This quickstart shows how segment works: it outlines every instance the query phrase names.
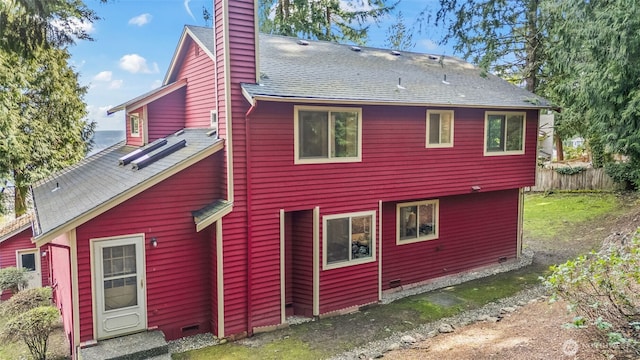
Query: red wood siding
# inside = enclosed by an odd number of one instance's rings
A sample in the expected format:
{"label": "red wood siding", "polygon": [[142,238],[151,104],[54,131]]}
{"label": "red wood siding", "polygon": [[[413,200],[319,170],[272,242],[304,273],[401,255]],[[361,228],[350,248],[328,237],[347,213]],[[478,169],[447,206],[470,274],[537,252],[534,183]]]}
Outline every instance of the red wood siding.
{"label": "red wood siding", "polygon": [[183,87],[172,92],[159,99],[147,104],[148,132],[148,141],[151,142],[160,138],[165,137],[185,127],[185,94],[187,90]]}
{"label": "red wood siding", "polygon": [[[125,112],[125,118],[126,130],[125,128],[126,136],[126,144],[132,146],[140,146],[144,145],[144,133],[146,124],[145,123],[143,108],[139,108],[129,112]],[[139,136],[135,137],[131,135],[131,123],[129,115],[134,113],[138,114],[140,122],[140,132]]]}
{"label": "red wood siding", "polygon": [[[17,267],[17,251],[22,250],[35,249],[35,244],[31,242],[32,232],[30,227],[0,243],[0,268],[13,267]],[[36,260],[39,260],[41,264],[41,276],[42,286],[49,286],[50,284],[48,273],[49,274],[48,255],[42,256],[38,253]],[[11,292],[7,290],[2,292],[0,300],[6,300],[11,296]]]}
{"label": "red wood siding", "polygon": [[[321,216],[325,215],[378,209],[378,201],[389,202],[445,197],[460,194],[470,194],[472,186],[481,186],[481,194],[533,185],[535,175],[535,157],[537,126],[537,111],[527,112],[526,149],[524,155],[499,156],[487,157],[483,156],[484,136],[484,109],[455,109],[454,148],[425,149],[425,121],[427,108],[412,108],[373,106],[363,107],[363,161],[358,163],[294,165],[293,132],[293,105],[260,103],[249,120],[251,127],[249,153],[250,206],[248,227],[251,231],[250,259],[254,273],[250,294],[253,321],[258,321],[262,324],[279,322],[278,315],[280,285],[278,276],[279,240],[278,209],[292,210],[320,206]],[[320,272],[320,312],[324,313],[377,300],[377,262]],[[460,264],[449,269],[462,269],[493,261],[506,254],[510,257],[515,255],[515,237],[510,231],[500,240],[512,241],[506,248],[502,246],[478,253],[479,258],[459,259]],[[502,221],[509,219],[509,226],[517,227],[517,190],[510,190],[509,203],[497,202],[498,211],[510,215],[501,217]],[[238,149],[237,137],[234,132],[235,153],[243,154],[242,148]],[[225,233],[225,241],[236,241]],[[414,281],[424,280],[434,274],[424,274],[423,278]],[[344,291],[345,286],[349,286],[349,292]],[[450,206],[445,202],[441,206]]]}
{"label": "red wood siding", "polygon": [[293,314],[308,316],[313,316],[313,211],[310,210],[287,213],[286,222],[286,226],[288,230],[286,240],[286,253],[285,266],[287,269],[287,274],[286,278],[287,282],[286,297],[287,304],[291,304]]}
{"label": "red wood siding", "polygon": [[[257,241],[247,223],[247,191],[247,179],[246,175],[247,163],[245,128],[244,116],[249,107],[241,92],[240,82],[255,83],[255,45],[254,0],[236,0],[232,1],[214,0],[215,23],[217,103],[220,136],[226,139],[228,135],[228,120],[226,114],[227,95],[224,90],[228,86],[232,110],[232,135],[234,178],[234,211],[225,217],[223,235],[225,267],[224,289],[225,295],[225,334],[235,334],[250,331],[256,326],[264,324],[277,324],[280,320],[270,320],[279,317],[279,310],[273,310],[275,305],[279,308],[279,280],[275,282],[277,286],[277,295],[270,290],[266,299],[261,298],[266,289],[272,289],[274,285],[273,279],[279,279],[279,268],[272,267],[278,263],[279,252],[276,246],[269,245],[267,256],[253,259],[253,255],[263,250],[265,246]],[[269,315],[263,315],[261,304],[253,304],[254,299],[258,302],[269,302]],[[279,229],[278,222],[279,217],[276,213],[267,215],[272,220],[275,215],[276,224],[271,226],[269,230]],[[225,64],[231,71],[228,85],[225,78]],[[225,44],[224,29],[226,24],[228,31],[229,44]],[[253,324],[253,316],[247,316],[248,312],[259,318],[257,323]],[[225,18],[224,3],[228,7]],[[224,151],[231,150],[228,143]],[[261,281],[266,278],[270,279],[265,284]],[[224,64],[227,56],[230,63]]]}
{"label": "red wood siding", "polygon": [[439,198],[439,239],[400,245],[396,245],[396,203],[385,203],[383,209],[384,214],[383,235],[383,265],[382,284],[383,290],[388,289],[391,281],[399,281],[402,286],[437,277],[456,273],[485,265],[497,264],[500,258],[513,259],[517,253],[517,229],[519,193],[517,189],[446,197]]}
{"label": "red wood siding", "polygon": [[66,240],[59,241],[63,247],[53,246],[50,247],[52,264],[51,270],[52,284],[56,285],[52,287],[53,291],[53,299],[54,303],[61,313],[64,331],[69,341],[71,349],[75,349],[73,333],[73,313],[72,290],[70,249],[66,247]]}
{"label": "red wood siding", "polygon": [[177,77],[179,79],[188,79],[188,83],[184,100],[184,127],[191,128],[208,128],[210,125],[210,111],[216,109],[214,61],[201,49],[197,55],[195,50],[198,46],[194,41],[190,43]]}
{"label": "red wood siding", "polygon": [[[143,192],[77,228],[80,318],[80,332],[81,342],[93,339],[93,327],[90,256],[90,239],[141,233],[145,233],[147,312],[149,327],[156,326],[163,331],[168,339],[175,339],[183,336],[181,329],[188,326],[199,325],[198,333],[210,331],[211,315],[211,277],[215,276],[211,262],[212,243],[207,231],[196,232],[191,212],[198,209],[220,197],[218,189],[219,179],[217,172],[221,163],[221,155],[217,153]],[[158,248],[153,248],[148,244],[151,237],[158,238]]]}

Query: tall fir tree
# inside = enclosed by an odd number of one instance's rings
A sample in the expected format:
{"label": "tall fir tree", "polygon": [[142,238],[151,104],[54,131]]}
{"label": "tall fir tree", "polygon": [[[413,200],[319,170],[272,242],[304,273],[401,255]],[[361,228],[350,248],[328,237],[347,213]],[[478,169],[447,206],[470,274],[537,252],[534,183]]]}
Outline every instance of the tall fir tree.
{"label": "tall fir tree", "polygon": [[305,38],[323,40],[336,42],[351,41],[355,43],[364,44],[367,40],[369,26],[371,22],[377,22],[392,11],[397,3],[389,4],[388,0],[260,0],[259,5],[260,31],[264,32],[289,36],[297,36]]}
{"label": "tall fir tree", "polygon": [[36,181],[83,158],[90,147],[90,140],[93,134],[95,123],[85,120],[86,108],[82,98],[87,90],[79,85],[77,73],[68,65],[69,54],[65,47],[80,39],[88,39],[89,35],[78,24],[85,21],[94,21],[98,18],[79,0],[2,0],[0,4],[0,179],[6,179],[15,186],[15,215],[20,216],[27,211],[26,203],[29,186]]}

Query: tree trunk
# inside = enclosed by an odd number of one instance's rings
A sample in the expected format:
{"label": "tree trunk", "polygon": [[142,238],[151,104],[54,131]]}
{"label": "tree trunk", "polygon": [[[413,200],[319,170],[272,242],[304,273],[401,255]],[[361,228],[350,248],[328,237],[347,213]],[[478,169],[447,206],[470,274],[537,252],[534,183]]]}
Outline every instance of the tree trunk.
{"label": "tree trunk", "polygon": [[558,134],[556,133],[555,132],[556,149],[557,157],[557,161],[563,161],[564,159],[563,149],[562,140]]}
{"label": "tree trunk", "polygon": [[17,218],[27,213],[27,199],[29,187],[24,185],[18,186],[16,183],[14,194],[14,205],[15,217]]}

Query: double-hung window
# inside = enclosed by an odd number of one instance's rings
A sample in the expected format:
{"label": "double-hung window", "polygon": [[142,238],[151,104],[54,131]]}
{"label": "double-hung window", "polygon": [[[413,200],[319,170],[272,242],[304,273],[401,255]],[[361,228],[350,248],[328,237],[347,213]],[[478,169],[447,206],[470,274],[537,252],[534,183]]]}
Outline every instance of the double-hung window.
{"label": "double-hung window", "polygon": [[426,147],[453,147],[453,138],[454,120],[453,111],[445,111],[427,110],[426,137]]}
{"label": "double-hung window", "polygon": [[376,237],[375,224],[375,211],[368,211],[355,213],[323,216],[323,249],[324,269],[330,269],[370,262],[375,260],[375,241]]}
{"label": "double-hung window", "polygon": [[396,242],[398,245],[434,239],[438,238],[439,234],[439,200],[427,200],[422,201],[397,204],[397,235]]}
{"label": "double-hung window", "polygon": [[296,106],[294,130],[295,164],[312,163],[343,162],[361,162],[362,136],[362,121],[361,108],[332,108]]}
{"label": "double-hung window", "polygon": [[140,135],[140,118],[138,114],[132,114],[129,116],[130,122],[130,135],[133,137],[139,137]]}
{"label": "double-hung window", "polygon": [[525,113],[519,112],[487,112],[485,116],[485,155],[497,155],[524,154],[524,145],[526,122]]}

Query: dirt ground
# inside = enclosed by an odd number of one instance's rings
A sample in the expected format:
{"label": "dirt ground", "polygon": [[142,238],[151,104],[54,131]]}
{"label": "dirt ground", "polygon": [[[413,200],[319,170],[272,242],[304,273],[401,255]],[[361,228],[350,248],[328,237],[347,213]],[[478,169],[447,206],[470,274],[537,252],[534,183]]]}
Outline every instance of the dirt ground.
{"label": "dirt ground", "polygon": [[[452,333],[439,335],[415,344],[412,348],[392,351],[385,354],[384,359],[410,360],[415,359],[583,359],[589,360],[606,358],[601,351],[591,347],[584,333],[577,329],[564,326],[572,321],[574,315],[567,312],[567,303],[561,302],[535,301],[507,315],[500,322],[479,322],[457,329]],[[599,249],[604,241],[615,241],[618,237],[626,236],[640,225],[640,205],[635,194],[624,196],[619,213],[606,216],[578,229],[567,229],[567,232],[575,234],[575,239],[569,242],[567,234],[561,234],[553,241],[540,241],[525,238],[524,245],[535,251],[534,263],[543,266],[561,263],[568,259],[595,249]]]}

